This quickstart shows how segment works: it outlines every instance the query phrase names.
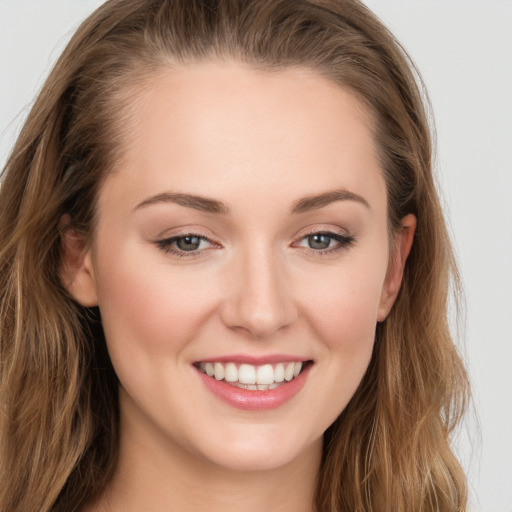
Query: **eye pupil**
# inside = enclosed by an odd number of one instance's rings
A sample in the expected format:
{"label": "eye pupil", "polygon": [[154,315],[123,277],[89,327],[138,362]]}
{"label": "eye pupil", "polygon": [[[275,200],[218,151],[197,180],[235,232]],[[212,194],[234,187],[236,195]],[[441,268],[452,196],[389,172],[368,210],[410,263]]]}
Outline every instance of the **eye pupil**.
{"label": "eye pupil", "polygon": [[177,239],[176,244],[179,249],[185,251],[192,251],[198,249],[201,241],[200,237],[196,236],[185,236]]}
{"label": "eye pupil", "polygon": [[321,234],[315,234],[308,236],[308,243],[310,248],[315,249],[326,249],[330,246],[331,238],[329,235]]}

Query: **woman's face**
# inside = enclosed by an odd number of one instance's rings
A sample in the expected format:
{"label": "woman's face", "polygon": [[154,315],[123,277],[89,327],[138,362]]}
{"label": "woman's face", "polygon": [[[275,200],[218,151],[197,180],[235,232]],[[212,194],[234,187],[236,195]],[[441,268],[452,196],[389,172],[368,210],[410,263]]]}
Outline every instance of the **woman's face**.
{"label": "woman's face", "polygon": [[371,135],[371,122],[355,96],[314,73],[299,68],[264,74],[235,63],[206,63],[161,72],[138,96],[129,117],[123,159],[99,192],[97,230],[70,290],[85,304],[99,304],[111,359],[120,381],[122,441],[143,444],[147,451],[179,454],[233,469],[261,469],[278,467],[320,451],[322,435],[351,399],[367,368],[372,353],[376,323],[384,318],[393,302],[401,276],[401,262],[390,264],[385,185]]}

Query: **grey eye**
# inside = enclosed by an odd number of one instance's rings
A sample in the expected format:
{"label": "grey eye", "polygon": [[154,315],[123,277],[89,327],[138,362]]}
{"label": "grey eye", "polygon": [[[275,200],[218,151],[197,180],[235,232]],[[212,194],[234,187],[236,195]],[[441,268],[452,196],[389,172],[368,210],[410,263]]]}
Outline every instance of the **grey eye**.
{"label": "grey eye", "polygon": [[172,237],[157,241],[156,245],[166,253],[172,254],[176,256],[183,256],[190,255],[188,256],[198,255],[213,245],[209,239],[203,236],[191,233]]}
{"label": "grey eye", "polygon": [[176,238],[175,243],[178,249],[185,251],[193,251],[198,249],[201,243],[202,239],[197,236],[186,236],[182,237]]}
{"label": "grey eye", "polygon": [[307,237],[308,244],[310,248],[320,250],[329,248],[332,240],[331,236],[324,234],[314,234]]}

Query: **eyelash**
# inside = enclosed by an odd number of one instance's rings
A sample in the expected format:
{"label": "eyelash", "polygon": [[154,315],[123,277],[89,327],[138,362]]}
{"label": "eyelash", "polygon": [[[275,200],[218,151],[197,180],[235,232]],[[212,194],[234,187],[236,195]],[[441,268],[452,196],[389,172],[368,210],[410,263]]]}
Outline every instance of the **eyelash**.
{"label": "eyelash", "polygon": [[302,236],[299,241],[307,240],[309,237],[320,236],[325,236],[336,242],[335,246],[324,249],[314,249],[310,247],[303,247],[309,255],[322,257],[346,250],[352,247],[356,241],[355,237],[349,234],[341,233],[337,233],[329,231],[313,231]]}
{"label": "eyelash", "polygon": [[174,248],[174,244],[178,241],[187,238],[199,238],[200,243],[205,241],[215,245],[208,237],[195,233],[184,233],[172,237],[157,241],[156,244],[161,250],[168,254],[171,254],[179,258],[196,258],[202,256],[205,249],[202,250],[186,251]]}
{"label": "eyelash", "polygon": [[[348,249],[354,245],[356,241],[354,236],[347,234],[337,233],[329,231],[313,231],[302,236],[299,240],[300,242],[314,236],[325,236],[338,243],[335,247],[323,249],[314,249],[310,247],[306,247],[294,245],[296,247],[303,247],[306,253],[313,256],[324,256]],[[213,245],[217,245],[206,236],[195,233],[185,233],[154,242],[164,252],[180,258],[194,258],[201,257],[206,249],[200,250],[186,251],[174,248],[174,244],[186,238],[199,238],[199,243],[207,242]]]}

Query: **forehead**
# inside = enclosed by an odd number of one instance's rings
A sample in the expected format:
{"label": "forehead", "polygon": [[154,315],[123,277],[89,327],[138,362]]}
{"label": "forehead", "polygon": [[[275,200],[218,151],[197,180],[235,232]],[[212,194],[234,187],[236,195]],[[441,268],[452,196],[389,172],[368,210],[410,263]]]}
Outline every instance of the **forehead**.
{"label": "forehead", "polygon": [[260,71],[236,62],[218,61],[163,69],[146,81],[146,86],[130,93],[136,99],[131,106],[124,132],[122,158],[117,167],[126,183],[135,181],[139,197],[169,190],[194,193],[215,198],[241,187],[246,191],[261,191],[282,201],[289,195],[310,195],[338,187],[348,188],[357,193],[382,193],[384,187],[372,134],[372,119],[355,95],[311,70],[302,68],[288,68],[275,71]]}

